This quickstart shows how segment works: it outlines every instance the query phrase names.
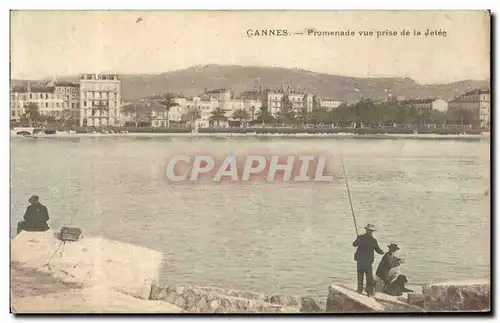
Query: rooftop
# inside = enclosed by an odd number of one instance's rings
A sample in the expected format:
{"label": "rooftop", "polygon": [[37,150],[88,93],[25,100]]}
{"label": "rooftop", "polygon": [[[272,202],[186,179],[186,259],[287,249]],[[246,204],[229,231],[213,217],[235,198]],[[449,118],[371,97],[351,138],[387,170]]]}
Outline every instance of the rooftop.
{"label": "rooftop", "polygon": [[402,101],[403,103],[414,104],[422,104],[431,103],[439,99],[437,98],[433,97],[435,98],[417,98],[404,100]]}

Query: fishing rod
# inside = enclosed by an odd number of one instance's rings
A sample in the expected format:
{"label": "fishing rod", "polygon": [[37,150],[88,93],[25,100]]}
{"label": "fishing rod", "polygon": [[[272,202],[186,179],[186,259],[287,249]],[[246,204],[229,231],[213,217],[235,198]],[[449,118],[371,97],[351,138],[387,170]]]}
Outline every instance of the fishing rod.
{"label": "fishing rod", "polygon": [[342,152],[340,152],[340,156],[343,170],[345,183],[348,195],[351,210],[355,228],[357,237],[359,235],[354,211],[352,202],[349,188],[347,178],[347,176],[344,164]]}

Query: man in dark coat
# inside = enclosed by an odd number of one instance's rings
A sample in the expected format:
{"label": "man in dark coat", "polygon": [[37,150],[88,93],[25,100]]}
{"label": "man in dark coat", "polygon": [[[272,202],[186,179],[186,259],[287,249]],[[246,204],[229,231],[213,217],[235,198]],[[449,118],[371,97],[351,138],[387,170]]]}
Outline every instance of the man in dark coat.
{"label": "man in dark coat", "polygon": [[385,291],[390,281],[389,276],[391,269],[398,267],[402,263],[402,259],[395,256],[394,253],[400,249],[396,244],[390,244],[388,247],[389,251],[384,255],[379,264],[377,268],[376,275],[378,277],[384,282],[384,291]]}
{"label": "man in dark coat", "polygon": [[369,224],[365,227],[366,233],[358,236],[356,240],[353,242],[353,246],[357,248],[354,258],[357,263],[357,289],[358,293],[363,293],[363,288],[364,276],[366,275],[367,292],[369,296],[373,296],[374,292],[373,270],[372,267],[374,260],[374,251],[381,255],[385,253],[383,251],[379,246],[377,240],[373,236],[373,232],[376,231],[374,225]]}
{"label": "man in dark coat", "polygon": [[46,231],[50,228],[47,223],[49,219],[49,216],[47,208],[39,202],[39,196],[33,195],[29,200],[30,205],[28,206],[24,215],[24,221],[18,222],[18,235],[22,230],[29,231]]}

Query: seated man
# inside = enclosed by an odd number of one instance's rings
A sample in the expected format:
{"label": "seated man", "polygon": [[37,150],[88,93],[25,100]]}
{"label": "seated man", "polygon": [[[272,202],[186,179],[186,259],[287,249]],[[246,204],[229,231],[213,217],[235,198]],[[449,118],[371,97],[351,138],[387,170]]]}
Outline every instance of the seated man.
{"label": "seated man", "polygon": [[379,278],[384,282],[384,289],[389,283],[389,274],[392,269],[398,267],[402,263],[402,259],[395,256],[395,252],[399,250],[399,247],[395,244],[388,245],[389,251],[384,255],[379,264],[377,268],[376,275]]}
{"label": "seated man", "polygon": [[39,202],[39,196],[33,195],[29,200],[30,205],[28,206],[24,215],[24,221],[19,222],[18,224],[17,235],[23,230],[28,231],[46,231],[50,228],[47,223],[49,219],[49,216],[47,208]]}

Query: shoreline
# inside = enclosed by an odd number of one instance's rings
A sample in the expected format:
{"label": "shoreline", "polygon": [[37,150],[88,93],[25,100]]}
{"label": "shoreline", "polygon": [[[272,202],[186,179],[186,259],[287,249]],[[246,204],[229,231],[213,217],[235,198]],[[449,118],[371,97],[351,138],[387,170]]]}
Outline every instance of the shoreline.
{"label": "shoreline", "polygon": [[118,133],[77,133],[59,132],[55,134],[49,134],[21,135],[13,134],[11,130],[10,138],[55,138],[59,139],[68,138],[114,138],[118,137],[125,138],[149,138],[153,137],[158,138],[166,137],[187,138],[266,138],[289,138],[312,139],[404,139],[463,140],[490,140],[491,136],[490,133],[472,134],[439,134],[435,133],[423,134],[396,134],[392,133],[378,134],[339,133],[259,133],[251,132],[247,133],[227,132],[199,133],[138,132]]}

